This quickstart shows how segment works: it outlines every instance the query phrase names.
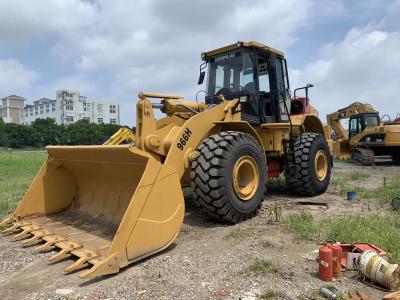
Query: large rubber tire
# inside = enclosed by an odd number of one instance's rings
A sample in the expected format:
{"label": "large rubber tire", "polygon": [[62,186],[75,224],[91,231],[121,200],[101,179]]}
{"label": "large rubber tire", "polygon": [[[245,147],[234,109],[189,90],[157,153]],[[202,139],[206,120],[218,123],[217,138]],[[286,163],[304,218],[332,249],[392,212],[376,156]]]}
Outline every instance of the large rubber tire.
{"label": "large rubber tire", "polygon": [[[198,147],[192,163],[192,169],[191,173],[193,196],[194,202],[205,212],[212,217],[217,220],[233,223],[237,223],[252,217],[256,215],[263,199],[265,187],[266,173],[266,162],[265,155],[260,145],[254,137],[246,133],[231,131],[225,131],[211,136],[206,139]],[[254,189],[254,195],[249,199],[245,201],[241,199],[235,191],[233,180],[233,168],[241,157],[251,157],[254,161],[257,167],[254,173],[259,175],[259,184]]]}
{"label": "large rubber tire", "polygon": [[[285,176],[287,187],[292,194],[303,196],[315,196],[324,193],[327,189],[329,185],[331,172],[332,158],[328,145],[324,136],[320,134],[312,133],[305,133],[294,139],[294,153],[290,152],[288,154],[288,163],[285,169]],[[323,180],[318,179],[314,162],[318,153],[322,151],[326,156],[327,162],[327,173]]]}

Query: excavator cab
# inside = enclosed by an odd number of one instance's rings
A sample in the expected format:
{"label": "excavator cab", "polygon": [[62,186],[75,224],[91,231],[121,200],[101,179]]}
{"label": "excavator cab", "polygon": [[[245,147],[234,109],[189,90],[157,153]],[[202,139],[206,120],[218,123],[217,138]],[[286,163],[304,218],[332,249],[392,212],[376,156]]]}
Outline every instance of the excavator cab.
{"label": "excavator cab", "polygon": [[222,48],[206,53],[202,53],[202,58],[208,66],[207,89],[205,100],[208,105],[218,104],[222,101],[219,96],[221,95],[228,100],[236,98],[240,98],[241,108],[241,117],[242,121],[246,121],[255,126],[265,123],[280,122],[289,122],[288,113],[290,110],[290,103],[289,80],[287,74],[287,66],[286,61],[281,52],[269,47],[262,47],[254,42],[238,42],[236,45]]}
{"label": "excavator cab", "polygon": [[358,134],[363,131],[368,127],[372,127],[379,126],[380,124],[380,118],[378,113],[361,113],[363,114],[359,114],[352,116],[349,120],[349,138],[350,138]]}

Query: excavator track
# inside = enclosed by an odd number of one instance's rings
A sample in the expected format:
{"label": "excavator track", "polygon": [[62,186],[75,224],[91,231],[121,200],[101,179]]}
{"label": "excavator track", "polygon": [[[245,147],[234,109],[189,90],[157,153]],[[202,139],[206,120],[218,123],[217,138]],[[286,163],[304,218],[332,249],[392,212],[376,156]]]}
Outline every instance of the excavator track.
{"label": "excavator track", "polygon": [[354,163],[356,163],[360,164],[364,166],[370,166],[374,164],[374,153],[372,150],[364,148],[354,148],[351,153],[351,158]]}

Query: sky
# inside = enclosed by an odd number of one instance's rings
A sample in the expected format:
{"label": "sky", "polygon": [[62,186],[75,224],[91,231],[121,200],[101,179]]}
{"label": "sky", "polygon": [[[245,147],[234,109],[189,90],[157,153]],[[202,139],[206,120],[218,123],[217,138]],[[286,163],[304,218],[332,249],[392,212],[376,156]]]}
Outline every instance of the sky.
{"label": "sky", "polygon": [[237,0],[221,1],[211,0],[113,0],[0,0],[0,97],[15,94],[26,97],[28,104],[41,97],[55,98],[56,90],[63,89],[80,90],[82,95],[95,99],[113,100],[119,102],[121,107],[121,123],[132,126],[135,121],[135,109],[138,91],[184,95],[186,100],[194,100],[197,91],[205,88],[197,85],[201,52],[237,42],[255,40],[284,51],[287,58],[292,89],[311,83],[315,86],[310,91],[310,99],[324,121],[325,115],[356,101],[370,103],[382,114],[396,115],[400,110],[400,0],[255,0],[249,1]]}

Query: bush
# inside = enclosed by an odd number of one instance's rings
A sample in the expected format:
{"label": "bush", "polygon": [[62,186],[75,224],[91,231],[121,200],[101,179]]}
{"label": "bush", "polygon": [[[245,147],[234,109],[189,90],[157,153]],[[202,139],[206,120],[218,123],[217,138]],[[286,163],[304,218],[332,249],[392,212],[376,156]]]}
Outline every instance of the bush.
{"label": "bush", "polygon": [[51,118],[43,119],[38,119],[33,122],[32,125],[24,125],[9,123],[5,124],[0,117],[0,147],[13,148],[37,148],[44,147],[48,145],[91,145],[102,144],[122,126],[111,124],[97,124],[82,120],[67,126],[63,125],[57,125]]}

